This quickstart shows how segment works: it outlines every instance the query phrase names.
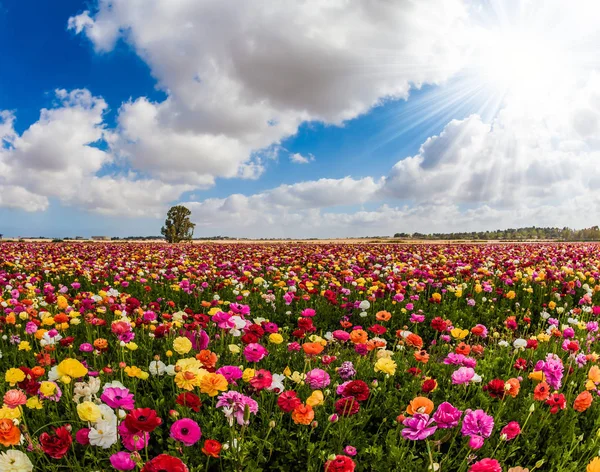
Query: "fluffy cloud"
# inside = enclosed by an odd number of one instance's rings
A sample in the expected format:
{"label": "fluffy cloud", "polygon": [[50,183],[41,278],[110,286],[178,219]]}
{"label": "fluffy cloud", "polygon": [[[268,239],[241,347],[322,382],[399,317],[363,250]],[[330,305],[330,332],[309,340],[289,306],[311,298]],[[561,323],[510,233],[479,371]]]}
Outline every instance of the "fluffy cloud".
{"label": "fluffy cloud", "polygon": [[371,0],[296,1],[252,2],[141,0],[100,0],[95,13],[85,12],[69,19],[69,28],[88,37],[98,52],[109,52],[120,38],[128,42],[148,64],[168,98],[159,104],[141,97],[123,106],[119,115],[119,135],[114,147],[128,159],[134,168],[164,181],[207,186],[217,177],[257,178],[265,165],[259,151],[295,133],[302,121],[317,120],[338,125],[391,98],[406,98],[412,86],[443,81],[459,67],[463,41],[461,30],[467,11],[460,0],[425,0],[418,2],[375,2]]}
{"label": "fluffy cloud", "polygon": [[183,192],[193,187],[182,185],[176,186],[153,180],[141,180],[132,175],[114,177],[107,175],[98,178],[98,173],[114,161],[113,155],[106,149],[113,136],[105,127],[104,116],[107,106],[103,99],[92,95],[89,91],[83,89],[74,91],[57,90],[55,107],[41,110],[40,118],[19,136],[13,128],[14,115],[5,111],[0,113],[0,139],[4,145],[0,148],[0,206],[34,211],[45,210],[49,204],[49,198],[55,198],[67,205],[78,205],[90,210],[113,214],[157,215],[169,201],[177,199]]}
{"label": "fluffy cloud", "polygon": [[309,156],[305,156],[299,153],[294,153],[289,155],[289,158],[292,163],[299,164],[307,164],[315,161],[315,159],[314,155],[310,154],[307,155]]}

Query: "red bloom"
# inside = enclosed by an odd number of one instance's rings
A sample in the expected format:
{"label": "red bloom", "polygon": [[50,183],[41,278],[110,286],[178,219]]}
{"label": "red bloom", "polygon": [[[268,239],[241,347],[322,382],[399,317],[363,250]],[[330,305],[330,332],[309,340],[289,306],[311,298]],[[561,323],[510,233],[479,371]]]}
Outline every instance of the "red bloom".
{"label": "red bloom", "polygon": [[218,458],[221,450],[222,446],[217,440],[208,439],[204,442],[204,446],[202,448],[202,452],[209,457]]}
{"label": "red bloom", "polygon": [[66,455],[70,448],[72,441],[71,434],[65,426],[54,428],[54,434],[51,435],[46,432],[42,433],[39,438],[40,444],[44,452],[54,459],[60,459]]}
{"label": "red bloom", "polygon": [[280,409],[285,412],[288,413],[292,412],[294,409],[302,404],[301,400],[297,396],[296,391],[285,391],[281,393],[277,399],[277,403]]}
{"label": "red bloom", "polygon": [[546,401],[547,405],[551,406],[550,413],[555,414],[560,410],[564,409],[566,406],[566,400],[563,394],[553,393]]}
{"label": "red bloom", "polygon": [[350,382],[344,387],[343,394],[344,397],[353,397],[360,401],[364,401],[368,399],[370,392],[368,385],[364,381],[360,380],[355,380]]}
{"label": "red bloom", "polygon": [[261,390],[270,387],[272,383],[272,376],[269,371],[264,369],[259,369],[261,370],[256,371],[255,376],[250,380],[250,384],[257,390]]}
{"label": "red bloom", "polygon": [[383,326],[378,324],[374,324],[374,325],[368,328],[368,330],[377,335],[383,335],[388,330]]}
{"label": "red bloom", "polygon": [[428,379],[423,382],[422,388],[422,392],[427,393],[429,393],[433,391],[437,388],[437,381],[434,379]]}
{"label": "red bloom", "polygon": [[189,470],[185,464],[179,459],[175,457],[166,454],[162,454],[147,462],[144,466],[140,472],[189,472]]}
{"label": "red bloom", "polygon": [[475,463],[470,467],[469,472],[502,472],[502,468],[498,461],[494,459],[486,458]]}
{"label": "red bloom", "polygon": [[500,379],[494,379],[484,386],[483,390],[488,392],[492,398],[503,398],[505,394],[505,382]]}
{"label": "red bloom", "polygon": [[531,339],[527,340],[527,348],[530,349],[536,350],[538,346],[538,341],[534,339]]}
{"label": "red bloom", "polygon": [[133,431],[138,431],[151,432],[162,423],[162,419],[157,416],[156,412],[150,408],[137,408],[128,413],[124,421],[128,428]]}
{"label": "red bloom", "polygon": [[447,328],[447,325],[445,321],[440,317],[435,317],[431,322],[431,327],[435,330],[439,332],[445,332]]}
{"label": "red bloom", "polygon": [[345,397],[336,401],[335,406],[336,413],[340,416],[352,416],[359,412],[360,407],[359,402],[353,397]]}
{"label": "red bloom", "polygon": [[522,358],[518,358],[515,362],[513,367],[518,370],[525,370],[527,366],[527,362],[526,360]]}
{"label": "red bloom", "polygon": [[414,376],[421,374],[422,370],[415,367],[412,367],[408,369],[407,372],[408,373]]}
{"label": "red bloom", "polygon": [[355,469],[355,464],[353,460],[349,457],[344,455],[336,455],[335,459],[327,461],[324,467],[325,472],[353,472]]}
{"label": "red bloom", "polygon": [[202,404],[198,396],[190,392],[184,392],[179,394],[176,400],[176,403],[182,406],[187,407],[191,409],[197,413],[202,405]]}

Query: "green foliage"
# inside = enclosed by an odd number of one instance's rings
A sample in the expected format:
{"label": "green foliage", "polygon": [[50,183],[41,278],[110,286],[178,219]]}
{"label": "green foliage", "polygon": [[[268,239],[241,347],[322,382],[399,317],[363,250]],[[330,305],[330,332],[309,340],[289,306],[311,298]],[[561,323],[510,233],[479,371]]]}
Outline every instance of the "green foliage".
{"label": "green foliage", "polygon": [[191,211],[183,205],[178,205],[173,207],[168,211],[165,223],[161,230],[161,234],[165,237],[166,241],[172,243],[176,243],[192,239],[195,225],[190,220]]}
{"label": "green foliage", "polygon": [[600,228],[596,226],[579,230],[570,229],[566,227],[562,228],[549,227],[543,228],[533,226],[529,227],[515,229],[511,228],[503,230],[471,232],[445,233],[434,233],[430,234],[416,233],[411,234],[405,233],[395,233],[393,238],[404,239],[443,240],[468,240],[473,241],[484,240],[504,240],[513,241],[536,240],[580,241],[596,241],[600,240]]}

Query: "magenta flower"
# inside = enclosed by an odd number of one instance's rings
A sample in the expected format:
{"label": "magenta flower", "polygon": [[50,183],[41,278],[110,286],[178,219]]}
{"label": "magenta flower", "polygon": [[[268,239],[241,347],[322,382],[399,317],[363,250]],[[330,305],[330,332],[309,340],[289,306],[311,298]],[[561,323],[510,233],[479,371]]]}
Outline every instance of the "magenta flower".
{"label": "magenta flower", "polygon": [[451,404],[447,402],[442,402],[438,407],[437,411],[434,413],[433,418],[437,424],[440,429],[448,429],[456,427],[459,423],[460,419],[462,415],[462,411],[456,408]]}
{"label": "magenta flower", "polygon": [[494,426],[494,421],[493,416],[487,415],[483,410],[479,409],[474,411],[470,410],[467,410],[463,421],[462,430],[462,436],[480,436],[487,439],[491,434]]}
{"label": "magenta flower", "polygon": [[434,420],[429,418],[427,414],[416,413],[414,416],[406,418],[403,423],[406,427],[400,432],[405,439],[414,440],[423,440],[434,434],[437,429],[437,426],[430,426]]}
{"label": "magenta flower", "polygon": [[548,353],[545,361],[540,360],[536,364],[534,370],[543,372],[546,378],[546,380],[552,389],[557,390],[561,387],[564,368],[562,361],[556,354]]}
{"label": "magenta flower", "polygon": [[134,403],[134,395],[126,388],[114,387],[110,387],[105,389],[100,398],[106,404],[111,408],[116,409],[133,410],[135,406]]}
{"label": "magenta flower", "polygon": [[114,469],[121,471],[129,471],[135,469],[136,464],[131,457],[131,454],[127,452],[122,451],[114,454],[110,457],[110,462]]}
{"label": "magenta flower", "polygon": [[186,446],[192,446],[200,440],[202,434],[199,425],[193,420],[188,418],[184,418],[174,422],[170,430],[170,437],[182,443]]}
{"label": "magenta flower", "polygon": [[313,390],[327,387],[330,383],[330,378],[329,374],[325,371],[319,368],[315,368],[308,372],[305,379],[306,384],[310,386]]}
{"label": "magenta flower", "polygon": [[239,425],[247,425],[250,421],[246,421],[244,417],[246,409],[247,407],[249,412],[256,415],[258,411],[258,403],[251,398],[235,391],[228,391],[219,395],[216,407],[219,408],[223,408],[223,411],[231,426],[234,420],[235,419]]}
{"label": "magenta flower", "polygon": [[494,459],[486,458],[475,463],[469,468],[469,472],[502,472],[502,468],[499,462]]}
{"label": "magenta flower", "polygon": [[302,311],[301,314],[302,317],[313,317],[316,315],[316,311],[315,310],[311,308],[307,308]]}
{"label": "magenta flower", "polygon": [[124,447],[130,451],[139,451],[143,449],[148,444],[150,437],[150,433],[145,432],[141,431],[134,431],[128,428],[125,422],[121,422],[118,427],[118,431],[124,446]]}
{"label": "magenta flower", "polygon": [[261,345],[257,343],[249,343],[244,349],[243,353],[245,357],[248,362],[258,362],[268,355],[268,350]]}
{"label": "magenta flower", "polygon": [[229,384],[237,385],[236,380],[242,378],[243,374],[242,370],[236,366],[227,365],[229,366],[224,366],[218,369],[217,369],[215,373],[223,375],[227,380]]}
{"label": "magenta flower", "polygon": [[501,436],[505,436],[506,440],[509,441],[513,439],[519,435],[521,431],[519,423],[515,421],[510,421],[501,431]]}

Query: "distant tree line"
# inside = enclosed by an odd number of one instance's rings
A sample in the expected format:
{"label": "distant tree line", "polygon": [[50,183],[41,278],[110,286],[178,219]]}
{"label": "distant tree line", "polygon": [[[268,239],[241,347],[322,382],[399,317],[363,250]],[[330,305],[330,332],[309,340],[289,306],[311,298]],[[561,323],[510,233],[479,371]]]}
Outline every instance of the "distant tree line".
{"label": "distant tree line", "polygon": [[416,232],[411,234],[407,233],[395,233],[393,238],[406,239],[441,240],[547,240],[570,241],[596,241],[600,240],[600,229],[598,226],[577,230],[566,227],[562,228],[552,227],[538,227],[533,226],[521,228],[511,228],[502,230],[469,232],[441,233],[437,233],[425,234]]}

